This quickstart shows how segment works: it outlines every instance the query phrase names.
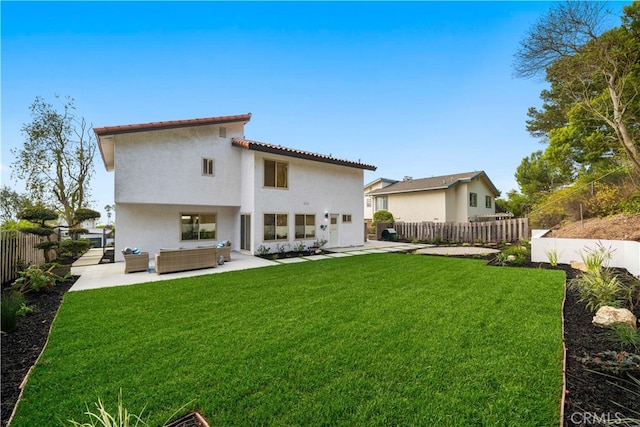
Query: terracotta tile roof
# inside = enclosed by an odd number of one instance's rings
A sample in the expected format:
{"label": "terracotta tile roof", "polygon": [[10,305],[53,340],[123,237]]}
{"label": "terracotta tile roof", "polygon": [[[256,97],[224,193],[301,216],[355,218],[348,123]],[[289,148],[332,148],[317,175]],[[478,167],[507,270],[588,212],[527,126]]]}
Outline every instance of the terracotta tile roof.
{"label": "terracotta tile roof", "polygon": [[237,138],[232,138],[232,145],[246,149],[251,150],[276,154],[297,158],[345,166],[367,170],[375,171],[377,167],[372,165],[364,164],[364,163],[335,158],[330,156],[299,150],[293,149],[277,145],[274,145],[261,142]]}
{"label": "terracotta tile roof", "polygon": [[369,195],[382,195],[398,193],[415,192],[420,191],[443,190],[454,186],[462,182],[469,182],[478,177],[483,177],[488,184],[497,196],[499,192],[483,170],[463,173],[445,175],[427,178],[413,179],[404,180],[380,189],[374,190],[366,194]]}
{"label": "terracotta tile roof", "polygon": [[136,132],[175,128],[199,126],[236,122],[248,122],[251,118],[251,113],[248,114],[194,119],[169,121],[113,126],[94,128],[94,132],[98,137],[102,136]]}

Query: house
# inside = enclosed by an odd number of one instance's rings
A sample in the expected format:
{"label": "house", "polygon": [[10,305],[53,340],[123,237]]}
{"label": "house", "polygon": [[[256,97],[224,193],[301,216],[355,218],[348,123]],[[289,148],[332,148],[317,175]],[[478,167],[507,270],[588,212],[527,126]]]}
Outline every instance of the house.
{"label": "house", "polygon": [[364,186],[364,215],[365,221],[373,219],[373,214],[375,211],[383,209],[386,210],[386,207],[381,207],[377,208],[373,202],[373,198],[371,196],[367,195],[374,190],[380,189],[386,187],[399,181],[390,179],[383,178],[379,178],[375,180]]}
{"label": "house", "polygon": [[484,171],[476,171],[427,178],[413,179],[409,177],[378,189],[366,191],[365,196],[370,197],[375,210],[388,210],[393,214],[396,221],[413,222],[431,221],[436,222],[470,222],[494,217],[496,212],[495,199],[500,193]]}
{"label": "house", "polygon": [[[376,170],[375,166],[362,163],[246,139],[243,128],[251,120],[251,114],[94,128],[101,155],[107,170],[114,172],[116,210],[118,217],[116,248],[135,247],[152,254],[163,248],[190,248],[215,244],[220,241],[230,241],[234,250],[255,253],[268,247],[273,254],[277,249],[293,247],[296,243],[310,246],[317,240],[327,240],[326,247],[361,245],[365,239],[361,203],[364,170]],[[116,249],[116,260],[123,260],[121,253]]]}

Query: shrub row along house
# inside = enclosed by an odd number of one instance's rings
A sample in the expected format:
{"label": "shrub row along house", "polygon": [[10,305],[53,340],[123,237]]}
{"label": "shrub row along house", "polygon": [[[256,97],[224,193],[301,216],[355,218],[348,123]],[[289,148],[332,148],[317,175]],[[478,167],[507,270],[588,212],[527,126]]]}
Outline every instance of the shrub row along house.
{"label": "shrub row along house", "polygon": [[[233,248],[254,253],[261,247],[269,247],[272,254],[279,246],[302,244],[311,247],[316,240],[327,240],[327,247],[360,246],[364,240],[363,214],[361,202],[364,170],[374,171],[376,166],[245,139],[244,126],[251,120],[251,114],[240,115],[94,128],[105,169],[114,172],[117,227],[116,244],[118,248],[135,247],[152,254],[163,248],[191,248],[215,244],[219,241],[230,241]],[[116,250],[116,260],[123,260],[121,252]]]}
{"label": "shrub row along house", "polygon": [[401,181],[380,178],[366,185],[364,189],[365,195],[364,215],[366,219],[372,218],[375,211],[382,210],[388,210],[393,213],[395,221],[412,222],[452,222],[463,223],[496,218],[495,199],[500,193],[484,171],[469,172],[418,179],[406,177]]}

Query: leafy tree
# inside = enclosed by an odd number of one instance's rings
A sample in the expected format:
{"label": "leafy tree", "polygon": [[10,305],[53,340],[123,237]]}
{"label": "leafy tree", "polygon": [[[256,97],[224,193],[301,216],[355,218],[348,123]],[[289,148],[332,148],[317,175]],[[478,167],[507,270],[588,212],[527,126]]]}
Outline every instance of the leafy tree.
{"label": "leafy tree", "polygon": [[587,1],[568,1],[551,8],[549,13],[538,21],[525,36],[515,57],[515,73],[521,77],[533,77],[545,72],[545,78],[551,85],[551,89],[542,93],[544,103],[541,110],[529,109],[528,128],[532,135],[546,137],[555,157],[562,154],[580,165],[591,166],[592,162],[601,161],[627,163],[640,173],[640,14],[640,1],[624,7],[621,26],[603,32],[602,26],[608,14],[603,3]]}
{"label": "leafy tree", "polygon": [[25,196],[18,193],[5,185],[0,188],[0,222],[5,223],[16,220],[18,212],[19,212],[27,206],[28,200]]}
{"label": "leafy tree", "polygon": [[76,211],[88,205],[90,179],[94,173],[93,164],[96,145],[90,131],[90,127],[83,118],[78,117],[75,112],[74,100],[68,97],[64,99],[61,110],[57,110],[52,104],[48,103],[38,96],[30,107],[32,121],[21,128],[25,139],[22,148],[11,151],[17,157],[12,166],[13,176],[25,181],[27,191],[31,200],[49,205],[61,213],[65,223],[72,226],[78,222],[75,218]]}
{"label": "leafy tree", "polygon": [[515,178],[519,185],[524,196],[531,200],[536,200],[540,194],[548,193],[561,186],[570,182],[572,178],[570,170],[568,166],[550,161],[540,149],[522,160],[515,174]]}
{"label": "leafy tree", "polygon": [[52,210],[45,207],[41,204],[39,204],[25,209],[18,214],[19,219],[27,221],[33,225],[19,229],[23,232],[35,235],[46,237],[48,239],[35,245],[36,248],[43,250],[46,264],[51,262],[51,250],[57,248],[59,243],[57,240],[51,240],[51,236],[55,233],[54,228],[47,223],[58,219],[58,214]]}
{"label": "leafy tree", "polygon": [[104,210],[106,211],[107,215],[107,225],[109,225],[111,219],[112,211],[115,211],[115,205],[113,205],[107,204],[106,206],[105,204]]}
{"label": "leafy tree", "polygon": [[496,200],[496,205],[498,205],[507,212],[511,212],[515,217],[521,217],[528,213],[530,209],[532,204],[528,197],[524,195],[519,193],[515,190],[510,190],[512,191],[507,192],[507,199],[500,198]]}

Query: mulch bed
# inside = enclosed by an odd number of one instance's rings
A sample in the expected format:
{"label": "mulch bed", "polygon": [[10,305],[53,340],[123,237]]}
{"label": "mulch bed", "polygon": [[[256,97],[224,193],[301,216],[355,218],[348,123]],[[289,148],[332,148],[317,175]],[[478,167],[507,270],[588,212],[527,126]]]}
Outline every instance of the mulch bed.
{"label": "mulch bed", "polygon": [[0,363],[2,400],[1,405],[1,426],[6,425],[20,394],[20,385],[24,378],[39,356],[46,342],[51,326],[65,293],[69,290],[78,277],[75,277],[66,282],[57,284],[51,290],[38,293],[30,292],[25,294],[26,304],[33,309],[31,313],[19,319],[15,330],[7,334],[3,332],[0,339],[1,353]]}
{"label": "mulch bed", "polygon": [[[606,376],[585,368],[579,359],[588,355],[592,356],[605,351],[618,351],[639,352],[631,348],[623,348],[620,344],[611,342],[606,331],[592,325],[593,314],[579,301],[579,297],[575,291],[567,291],[564,309],[565,344],[567,348],[566,365],[566,387],[564,420],[566,426],[585,426],[600,425],[597,420],[609,421],[614,425],[628,425],[617,422],[624,417],[640,419],[640,400],[622,388],[626,387],[640,394],[640,389],[630,381],[628,374]],[[640,307],[636,307],[633,313],[640,319]],[[640,380],[640,372],[635,372],[634,377]],[[624,272],[628,280],[634,280]],[[575,271],[568,273],[574,275]]]}
{"label": "mulch bed", "polygon": [[[630,417],[640,418],[640,401],[631,397],[615,384],[623,385],[624,376],[610,378],[588,371],[577,358],[608,350],[622,350],[621,346],[609,342],[601,330],[591,324],[593,314],[586,309],[573,291],[567,291],[564,309],[565,344],[567,348],[566,367],[566,385],[567,391],[565,399],[564,426],[593,426],[595,417],[601,421],[603,416],[614,422],[623,414]],[[19,387],[28,371],[35,362],[45,343],[53,320],[64,295],[74,282],[56,285],[50,292],[27,295],[28,304],[34,312],[19,320],[16,331],[1,336],[2,409],[0,426],[5,426],[18,398],[20,391]],[[578,272],[567,266],[563,266],[568,279],[575,277]],[[550,268],[549,264],[535,264],[527,267]],[[633,313],[640,318],[640,306]],[[618,402],[624,405],[623,409],[612,402]]]}

